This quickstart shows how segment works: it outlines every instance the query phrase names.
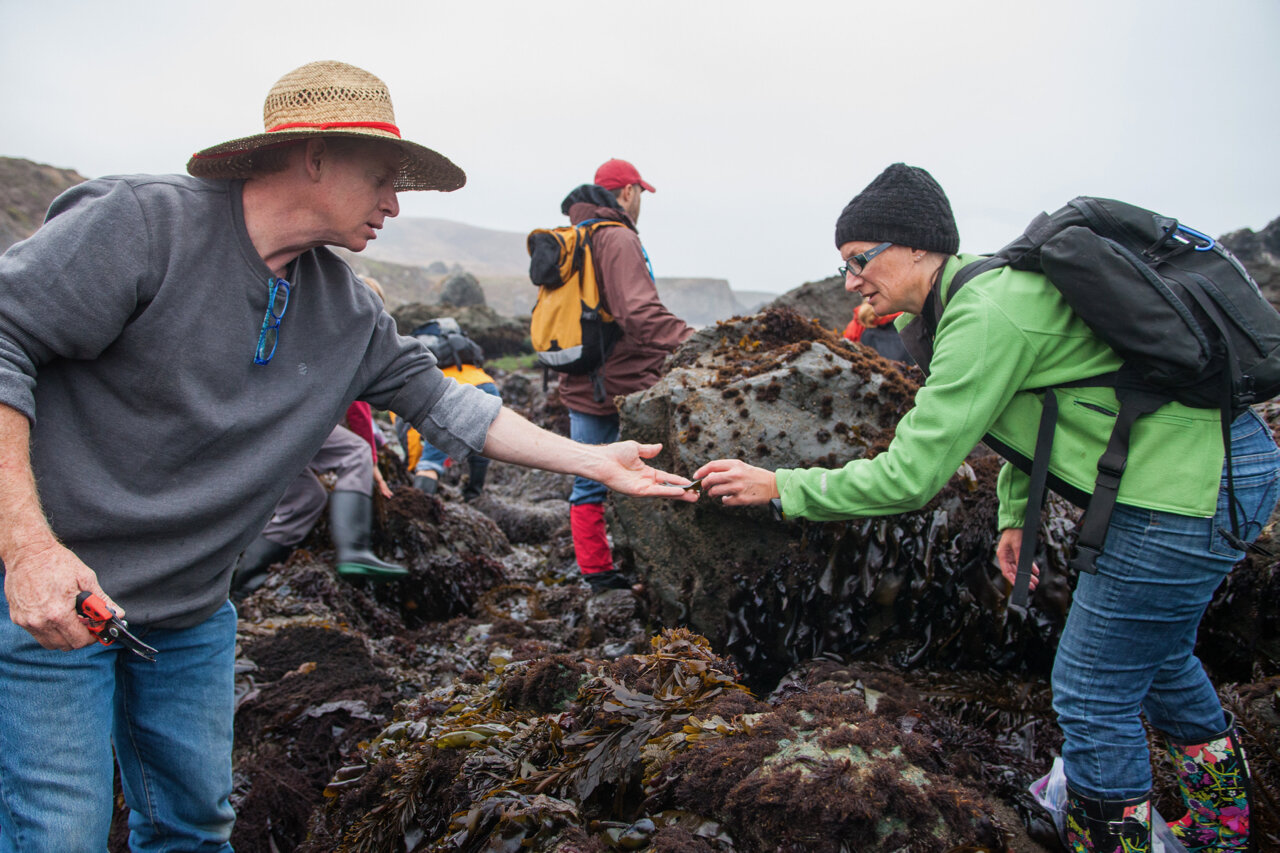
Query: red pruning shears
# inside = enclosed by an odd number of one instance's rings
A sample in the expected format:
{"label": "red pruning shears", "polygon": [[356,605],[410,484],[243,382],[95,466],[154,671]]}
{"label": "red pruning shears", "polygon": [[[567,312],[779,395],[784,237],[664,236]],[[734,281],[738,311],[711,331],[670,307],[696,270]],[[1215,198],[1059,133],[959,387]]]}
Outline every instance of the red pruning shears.
{"label": "red pruning shears", "polygon": [[118,640],[122,645],[148,661],[154,662],[158,650],[146,644],[129,632],[126,621],[117,617],[112,609],[108,607],[101,597],[83,590],[76,598],[76,610],[87,628],[96,635],[100,643],[107,646]]}

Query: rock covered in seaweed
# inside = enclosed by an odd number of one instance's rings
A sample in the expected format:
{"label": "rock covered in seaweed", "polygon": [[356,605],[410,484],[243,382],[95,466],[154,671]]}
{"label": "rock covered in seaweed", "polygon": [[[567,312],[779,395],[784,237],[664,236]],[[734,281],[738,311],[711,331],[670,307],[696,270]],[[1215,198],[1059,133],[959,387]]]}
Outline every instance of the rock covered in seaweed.
{"label": "rock covered in seaweed", "polygon": [[[695,505],[650,503],[614,495],[610,520],[616,549],[646,577],[656,613],[664,624],[689,625],[761,677],[775,677],[797,661],[825,652],[864,652],[873,647],[894,651],[903,662],[942,661],[952,664],[1046,667],[1065,611],[1066,577],[1058,562],[1072,528],[1071,512],[1058,502],[1050,508],[1040,565],[1049,567],[1029,619],[1005,619],[1005,584],[993,564],[998,460],[979,448],[935,499],[916,512],[830,523],[775,523],[767,508],[727,508],[705,497]],[[833,467],[883,451],[892,439],[895,424],[913,403],[916,383],[895,365],[786,309],[773,309],[701,330],[671,357],[668,374],[652,389],[625,398],[619,407],[625,436],[665,445],[657,465],[685,475],[714,458],[742,458],[761,467]]]}
{"label": "rock covered in seaweed", "polygon": [[829,690],[798,692],[773,705],[757,700],[740,684],[732,664],[712,653],[705,639],[677,628],[653,639],[651,652],[588,668],[565,656],[517,662],[499,660],[488,675],[435,691],[401,706],[398,718],[370,743],[363,759],[339,770],[328,789],[329,803],[314,823],[308,850],[567,850],[648,849],[757,850],[948,850],[968,844],[1003,850],[1006,832],[991,816],[999,809],[963,778],[951,774],[946,753],[918,717],[911,723],[875,714],[860,697]]}

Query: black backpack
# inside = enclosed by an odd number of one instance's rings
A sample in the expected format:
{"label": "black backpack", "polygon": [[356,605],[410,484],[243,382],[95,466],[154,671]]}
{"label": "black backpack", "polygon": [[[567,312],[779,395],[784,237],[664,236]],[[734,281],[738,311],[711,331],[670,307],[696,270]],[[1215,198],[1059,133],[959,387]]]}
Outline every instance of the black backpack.
{"label": "black backpack", "polygon": [[[1280,317],[1236,258],[1213,239],[1174,220],[1124,202],[1080,196],[1053,214],[1038,214],[1023,234],[993,255],[960,269],[949,286],[948,300],[970,279],[1003,266],[1044,273],[1085,323],[1125,361],[1119,371],[1058,386],[1114,386],[1120,405],[1112,435],[1098,463],[1099,474],[1091,497],[1047,472],[1058,406],[1052,388],[1038,389],[1046,394],[1034,457],[1029,460],[989,435],[983,441],[1031,477],[1022,548],[1012,602],[1024,606],[1046,484],[1086,510],[1071,565],[1079,571],[1094,572],[1114,507],[1134,421],[1171,401],[1221,411],[1232,531],[1219,531],[1241,551],[1246,548],[1237,523],[1230,453],[1230,424],[1251,405],[1280,394]],[[942,306],[935,288],[920,315],[903,330],[903,340],[926,372]]]}
{"label": "black backpack", "polygon": [[418,338],[430,349],[440,367],[471,365],[482,367],[484,363],[483,349],[462,331],[455,318],[449,317],[443,317],[430,320],[411,331],[411,336]]}

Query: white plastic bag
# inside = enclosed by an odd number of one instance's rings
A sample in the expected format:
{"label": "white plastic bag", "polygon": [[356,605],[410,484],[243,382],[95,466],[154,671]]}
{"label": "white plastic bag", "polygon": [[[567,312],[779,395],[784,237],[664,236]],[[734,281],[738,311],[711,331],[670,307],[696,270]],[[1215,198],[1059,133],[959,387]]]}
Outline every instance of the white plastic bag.
{"label": "white plastic bag", "polygon": [[[1055,757],[1050,772],[1030,785],[1029,790],[1035,800],[1051,814],[1061,842],[1066,846],[1065,806],[1067,793],[1067,785],[1061,757]],[[1166,823],[1153,806],[1151,812],[1152,834],[1152,853],[1187,853],[1186,849],[1171,832]]]}

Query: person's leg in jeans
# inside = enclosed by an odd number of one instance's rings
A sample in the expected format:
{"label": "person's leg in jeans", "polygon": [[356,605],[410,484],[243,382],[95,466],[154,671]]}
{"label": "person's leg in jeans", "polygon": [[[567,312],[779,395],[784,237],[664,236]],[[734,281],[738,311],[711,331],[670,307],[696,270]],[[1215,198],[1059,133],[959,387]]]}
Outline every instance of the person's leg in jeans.
{"label": "person's leg in jeans", "polygon": [[[1204,608],[1231,564],[1219,564],[1187,552],[1185,543],[1199,534],[1207,544],[1210,521],[1117,505],[1095,575],[1081,573],[1055,659],[1052,679],[1055,709],[1065,737],[1062,754],[1068,782],[1084,796],[1108,800],[1124,800],[1149,792],[1152,778],[1145,730],[1139,717],[1143,701],[1158,672],[1167,666],[1172,648],[1183,658],[1190,653]],[[1218,711],[1213,689],[1206,681],[1184,697],[1189,704]]]}
{"label": "person's leg in jeans", "polygon": [[229,802],[232,785],[232,739],[234,708],[234,660],[236,613],[229,601],[203,623],[187,629],[146,631],[141,638],[158,650],[154,664],[126,651],[117,656],[120,689],[116,692],[114,741],[126,800],[129,805],[130,848],[134,851],[231,851],[229,840],[235,817]]}
{"label": "person's leg in jeans", "polygon": [[[1151,724],[1163,734],[1164,748],[1175,769],[1186,814],[1170,823],[1175,836],[1191,851],[1230,851],[1256,849],[1249,838],[1253,809],[1249,768],[1233,715],[1223,713],[1213,690],[1202,688],[1209,683],[1200,662],[1188,651],[1184,656],[1175,650],[1156,678],[1143,706]],[[1246,541],[1253,541],[1269,518],[1279,492],[1277,481],[1277,450],[1269,428],[1252,412],[1233,423],[1233,467],[1239,535]],[[1220,531],[1232,529],[1227,490],[1223,485],[1208,549],[1217,556],[1235,561],[1245,556]]]}
{"label": "person's leg in jeans", "polygon": [[421,454],[415,468],[415,474],[414,483],[415,487],[427,494],[434,494],[438,491],[439,481],[444,472],[449,456],[422,437],[421,442]]}
{"label": "person's leg in jeans", "polygon": [[70,652],[43,649],[27,631],[10,622],[8,604],[0,584],[0,745],[0,851],[64,851],[68,853],[100,853],[106,846],[113,807],[113,771],[111,725],[117,649],[97,644]]}
{"label": "person's leg in jeans", "polygon": [[[613,570],[612,552],[607,537],[607,530],[602,506],[609,489],[602,484],[579,476],[575,477],[570,497],[570,519],[576,559],[581,573],[586,577]],[[571,439],[582,444],[604,444],[618,441],[620,433],[618,415],[593,415],[570,410]]]}
{"label": "person's leg in jeans", "polygon": [[[1063,758],[1068,782],[1085,796],[1111,800],[1128,799],[1151,790],[1151,766],[1139,710],[1146,710],[1154,726],[1176,734],[1222,731],[1223,717],[1215,692],[1193,652],[1198,624],[1217,586],[1243,554],[1224,545],[1215,528],[1228,523],[1221,511],[1216,519],[1203,519],[1121,506],[1114,513],[1096,575],[1081,574],[1053,670],[1054,703],[1064,735]],[[1236,421],[1234,442],[1236,494],[1248,538],[1255,537],[1276,503],[1276,449],[1271,436],[1256,429],[1257,416],[1247,415]]]}

